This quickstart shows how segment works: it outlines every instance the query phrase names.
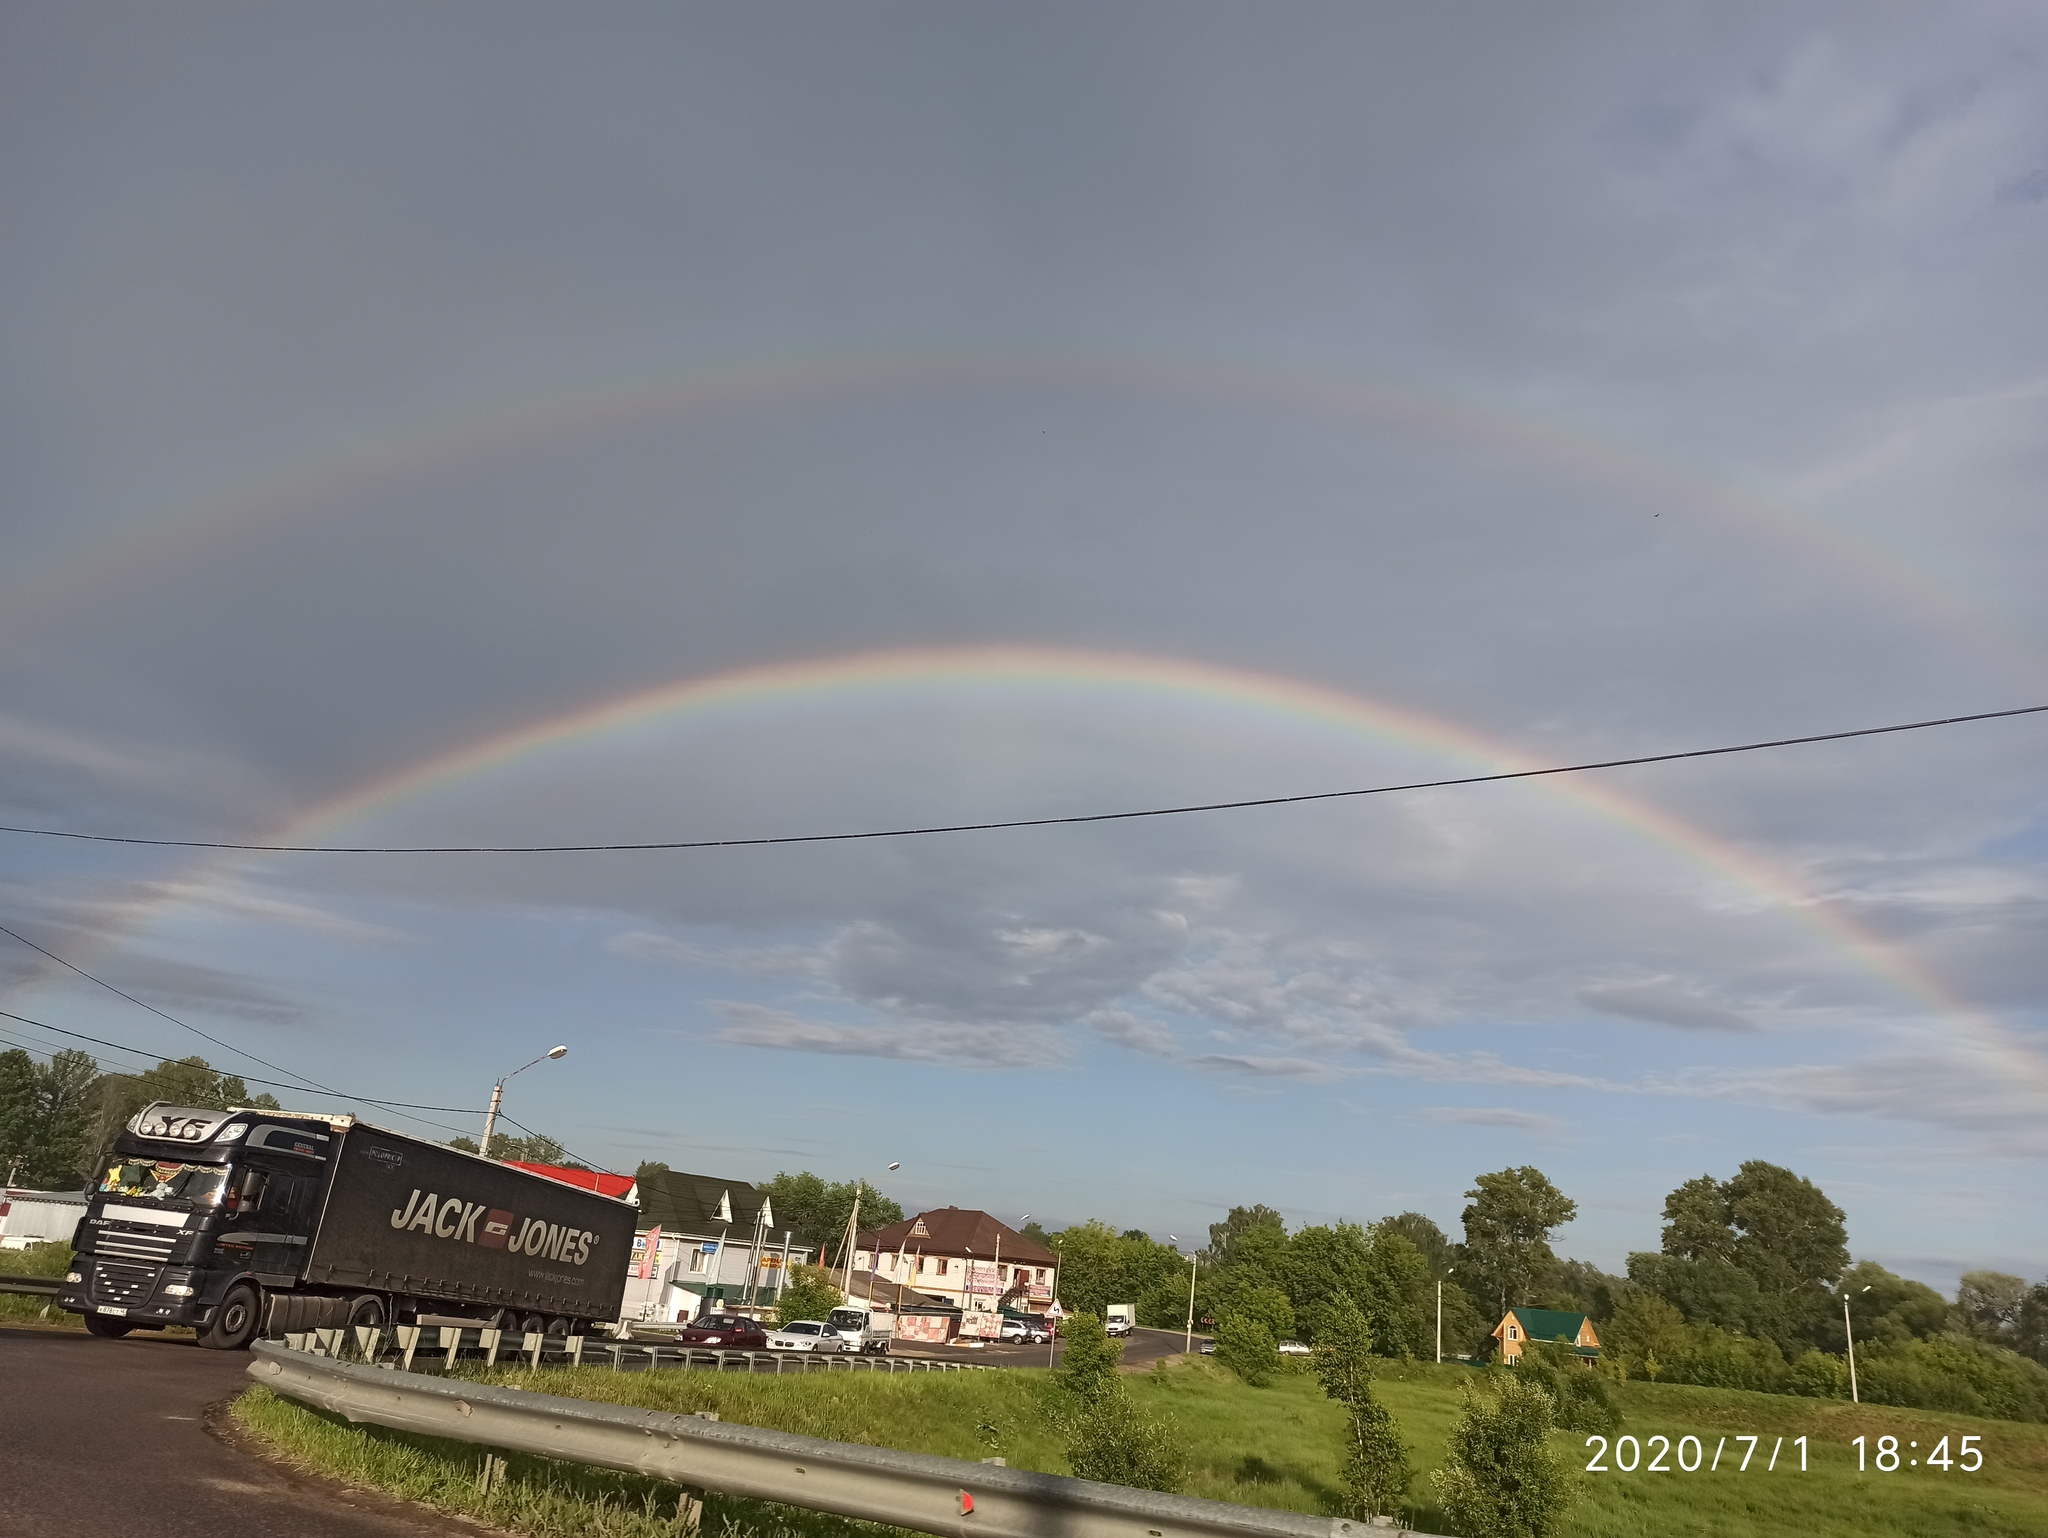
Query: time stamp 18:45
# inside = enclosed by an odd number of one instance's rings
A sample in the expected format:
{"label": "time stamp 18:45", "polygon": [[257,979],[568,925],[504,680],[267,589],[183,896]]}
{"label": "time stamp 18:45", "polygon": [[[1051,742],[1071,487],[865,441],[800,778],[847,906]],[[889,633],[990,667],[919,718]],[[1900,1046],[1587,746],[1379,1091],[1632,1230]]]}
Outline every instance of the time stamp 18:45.
{"label": "time stamp 18:45", "polygon": [[[1645,1438],[1589,1436],[1585,1445],[1592,1453],[1585,1466],[1586,1473],[1669,1473],[1720,1472],[1725,1458],[1730,1472],[1776,1472],[1782,1455],[1786,1469],[1794,1470],[1792,1453],[1796,1449],[1796,1472],[1808,1471],[1808,1437],[1776,1438],[1765,1456],[1759,1457],[1764,1438],[1751,1434],[1719,1437],[1710,1457],[1701,1438],[1688,1434],[1675,1441],[1659,1433]],[[1897,1437],[1883,1434],[1874,1441],[1859,1435],[1849,1445],[1856,1449],[1859,1472],[1893,1473],[1903,1468],[1925,1467],[1945,1472],[1974,1473],[1984,1465],[1979,1434],[1951,1438],[1945,1435],[1922,1455],[1917,1440],[1902,1445]]]}

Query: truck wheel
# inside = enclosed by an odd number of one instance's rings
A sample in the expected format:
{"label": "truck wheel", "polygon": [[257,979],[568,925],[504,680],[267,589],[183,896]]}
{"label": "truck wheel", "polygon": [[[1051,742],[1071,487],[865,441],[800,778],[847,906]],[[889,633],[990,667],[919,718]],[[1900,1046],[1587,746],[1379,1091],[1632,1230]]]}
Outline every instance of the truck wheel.
{"label": "truck wheel", "polygon": [[346,1325],[352,1332],[356,1327],[378,1328],[385,1324],[386,1312],[383,1300],[375,1295],[365,1294],[354,1299],[350,1306]]}
{"label": "truck wheel", "polygon": [[573,1327],[568,1319],[561,1317],[549,1319],[545,1327],[545,1334],[550,1337],[566,1337],[571,1334]]}
{"label": "truck wheel", "polygon": [[246,1348],[256,1333],[260,1317],[260,1297],[255,1286],[245,1282],[231,1287],[219,1307],[212,1323],[199,1337],[199,1345],[214,1350],[240,1350]]}
{"label": "truck wheel", "polygon": [[84,1316],[85,1328],[90,1335],[103,1338],[116,1339],[124,1337],[134,1329],[134,1325],[124,1319],[87,1312]]}
{"label": "truck wheel", "polygon": [[537,1334],[545,1332],[545,1323],[542,1317],[536,1314],[530,1314],[521,1321],[520,1327],[522,1334]]}

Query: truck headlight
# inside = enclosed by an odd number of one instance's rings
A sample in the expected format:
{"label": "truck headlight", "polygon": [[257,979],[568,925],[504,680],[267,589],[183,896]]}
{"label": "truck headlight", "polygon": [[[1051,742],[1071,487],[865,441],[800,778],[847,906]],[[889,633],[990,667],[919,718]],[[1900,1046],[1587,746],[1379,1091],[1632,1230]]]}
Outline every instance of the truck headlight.
{"label": "truck headlight", "polygon": [[160,1289],[165,1296],[174,1297],[192,1297],[196,1290],[193,1286],[185,1284],[167,1284]]}
{"label": "truck headlight", "polygon": [[82,1282],[83,1278],[82,1274],[76,1271],[71,1271],[66,1274],[65,1280],[67,1284],[77,1284]]}

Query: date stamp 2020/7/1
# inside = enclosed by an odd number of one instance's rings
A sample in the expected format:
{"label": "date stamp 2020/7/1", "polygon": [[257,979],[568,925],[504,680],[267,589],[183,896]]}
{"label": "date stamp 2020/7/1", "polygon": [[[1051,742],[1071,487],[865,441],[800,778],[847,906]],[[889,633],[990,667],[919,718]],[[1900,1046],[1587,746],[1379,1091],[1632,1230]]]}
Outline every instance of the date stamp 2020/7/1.
{"label": "date stamp 2020/7/1", "polygon": [[[1721,1472],[1725,1455],[1729,1472],[1776,1472],[1783,1453],[1786,1471],[1807,1472],[1809,1467],[1809,1441],[1804,1435],[1789,1440],[1776,1436],[1766,1457],[1757,1457],[1764,1438],[1750,1433],[1719,1437],[1710,1458],[1700,1437],[1688,1433],[1675,1441],[1660,1433],[1640,1439],[1633,1435],[1587,1437],[1585,1445],[1592,1452],[1585,1466],[1586,1473],[1672,1473]],[[1858,1472],[1894,1473],[1904,1467],[1973,1473],[1984,1465],[1979,1435],[1959,1436],[1953,1449],[1946,1435],[1922,1457],[1916,1440],[1902,1448],[1898,1438],[1887,1434],[1876,1439],[1874,1451],[1867,1437],[1861,1435],[1848,1444],[1856,1449]],[[1797,1448],[1796,1471],[1788,1450]]]}

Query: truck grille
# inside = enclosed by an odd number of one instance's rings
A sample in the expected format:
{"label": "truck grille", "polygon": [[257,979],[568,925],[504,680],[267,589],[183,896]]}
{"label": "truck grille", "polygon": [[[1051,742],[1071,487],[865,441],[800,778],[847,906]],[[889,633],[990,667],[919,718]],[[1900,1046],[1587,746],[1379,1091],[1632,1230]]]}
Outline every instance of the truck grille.
{"label": "truck grille", "polygon": [[120,1306],[128,1306],[145,1302],[154,1290],[156,1275],[154,1268],[101,1261],[95,1261],[92,1274],[91,1294],[92,1302]]}
{"label": "truck grille", "polygon": [[93,1237],[94,1252],[114,1259],[139,1261],[159,1264],[167,1260],[173,1247],[182,1234],[177,1230],[130,1228],[116,1228],[109,1226]]}

